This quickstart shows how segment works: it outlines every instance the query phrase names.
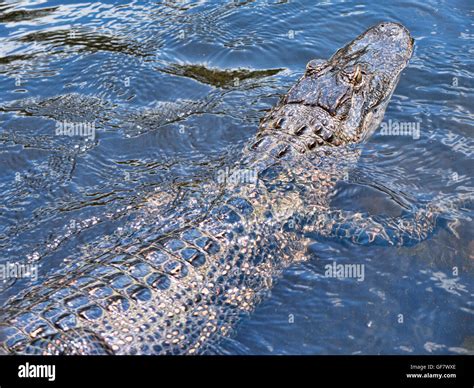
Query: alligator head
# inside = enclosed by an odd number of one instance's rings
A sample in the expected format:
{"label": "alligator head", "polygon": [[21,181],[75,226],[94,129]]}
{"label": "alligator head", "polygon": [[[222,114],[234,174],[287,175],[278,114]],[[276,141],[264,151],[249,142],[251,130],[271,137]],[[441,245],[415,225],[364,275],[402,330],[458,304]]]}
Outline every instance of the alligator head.
{"label": "alligator head", "polygon": [[321,144],[338,145],[359,142],[370,136],[379,125],[383,117],[385,109],[396,86],[401,72],[406,66],[412,54],[414,41],[405,27],[397,23],[385,22],[372,27],[337,52],[327,61],[314,60],[309,62],[304,75],[282,100],[280,104],[264,119],[263,134],[272,130],[285,135],[302,135],[296,147],[300,153]]}

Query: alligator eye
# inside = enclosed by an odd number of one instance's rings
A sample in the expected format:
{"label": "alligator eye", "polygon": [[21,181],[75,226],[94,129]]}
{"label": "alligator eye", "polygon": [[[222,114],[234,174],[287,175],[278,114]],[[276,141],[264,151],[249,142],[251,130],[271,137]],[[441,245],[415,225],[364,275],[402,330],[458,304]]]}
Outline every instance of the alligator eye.
{"label": "alligator eye", "polygon": [[355,70],[354,73],[351,78],[352,78],[352,80],[353,84],[357,85],[361,83],[362,81],[362,72],[360,66],[358,65]]}

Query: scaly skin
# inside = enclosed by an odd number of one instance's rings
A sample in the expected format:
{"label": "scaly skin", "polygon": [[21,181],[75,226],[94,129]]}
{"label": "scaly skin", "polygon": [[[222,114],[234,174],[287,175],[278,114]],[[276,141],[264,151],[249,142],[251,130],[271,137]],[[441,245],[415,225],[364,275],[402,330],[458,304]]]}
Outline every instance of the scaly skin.
{"label": "scaly skin", "polygon": [[[3,308],[0,332],[0,345],[5,352],[52,354],[185,354],[213,352],[220,339],[229,334],[239,318],[253,309],[285,267],[304,257],[305,231],[309,225],[316,225],[321,235],[342,237],[340,231],[355,230],[353,241],[361,243],[375,242],[375,235],[380,235],[382,241],[391,242],[396,233],[405,233],[407,229],[387,228],[372,220],[362,220],[362,215],[350,215],[329,209],[329,205],[334,186],[358,158],[357,144],[367,138],[378,126],[400,75],[412,54],[413,40],[403,26],[393,23],[382,23],[368,30],[325,62],[311,60],[303,77],[262,120],[256,137],[244,151],[239,168],[255,172],[259,178],[256,184],[230,183],[223,186],[210,182],[201,187],[201,196],[188,194],[177,200],[173,193],[164,191],[152,199],[142,214],[150,214],[149,219],[159,215],[152,227],[145,229],[144,217],[130,222],[106,247],[88,251],[60,268],[40,285],[34,286],[9,300]],[[415,219],[414,226],[421,218],[427,225],[434,219],[426,214]]]}

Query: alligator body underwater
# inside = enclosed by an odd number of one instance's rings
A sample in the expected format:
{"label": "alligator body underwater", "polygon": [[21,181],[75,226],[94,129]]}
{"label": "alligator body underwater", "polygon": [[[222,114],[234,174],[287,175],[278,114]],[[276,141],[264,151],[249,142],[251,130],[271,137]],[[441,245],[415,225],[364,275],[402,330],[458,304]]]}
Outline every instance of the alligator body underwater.
{"label": "alligator body underwater", "polygon": [[231,332],[240,318],[254,309],[283,269],[305,256],[305,233],[308,229],[328,238],[343,238],[359,244],[403,244],[424,239],[433,228],[436,214],[428,209],[417,211],[402,220],[376,220],[367,215],[334,209],[329,205],[336,181],[341,180],[358,157],[357,145],[369,137],[381,122],[386,107],[402,72],[412,55],[413,39],[404,27],[395,23],[380,23],[366,31],[326,61],[310,60],[303,76],[261,121],[258,133],[243,152],[237,171],[254,173],[256,181],[249,184],[238,179],[228,179],[223,190],[214,190],[213,184],[202,184],[200,197],[193,196],[183,199],[175,206],[163,196],[159,200],[167,210],[160,214],[161,226],[154,234],[136,227],[136,238],[125,239],[90,257],[78,257],[61,267],[42,282],[9,299],[1,311],[0,346],[5,353],[37,354],[189,354],[214,352],[220,340]]}

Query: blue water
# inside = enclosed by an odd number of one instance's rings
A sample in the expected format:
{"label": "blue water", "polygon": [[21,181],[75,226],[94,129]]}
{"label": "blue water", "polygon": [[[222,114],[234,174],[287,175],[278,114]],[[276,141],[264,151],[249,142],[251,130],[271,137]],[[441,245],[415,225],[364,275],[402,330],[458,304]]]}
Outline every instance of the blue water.
{"label": "blue water", "polygon": [[[362,157],[347,181],[340,184],[333,204],[337,207],[395,216],[411,206],[423,205],[438,195],[472,192],[473,116],[473,5],[468,1],[349,2],[243,1],[211,2],[170,1],[162,3],[135,1],[130,3],[106,2],[4,1],[0,6],[0,261],[29,261],[40,265],[40,276],[46,276],[67,257],[71,249],[112,232],[121,221],[110,221],[110,215],[131,213],[156,189],[181,182],[199,182],[214,168],[239,157],[239,150],[256,131],[259,119],[302,74],[309,59],[327,57],[372,25],[384,20],[403,22],[415,39],[415,51],[387,110],[384,122],[414,123],[420,131],[416,136],[385,135],[379,129],[364,147]],[[472,209],[459,210],[429,240],[409,248],[357,247],[345,243],[321,241],[314,237],[305,262],[290,267],[255,312],[241,322],[234,337],[222,343],[222,353],[253,354],[428,354],[474,352],[474,251]],[[325,278],[324,265],[331,262],[365,264],[365,280]],[[56,135],[56,126],[63,121],[94,123],[95,137]],[[2,285],[1,302],[30,284],[25,279]],[[236,69],[261,72],[235,78]]]}

